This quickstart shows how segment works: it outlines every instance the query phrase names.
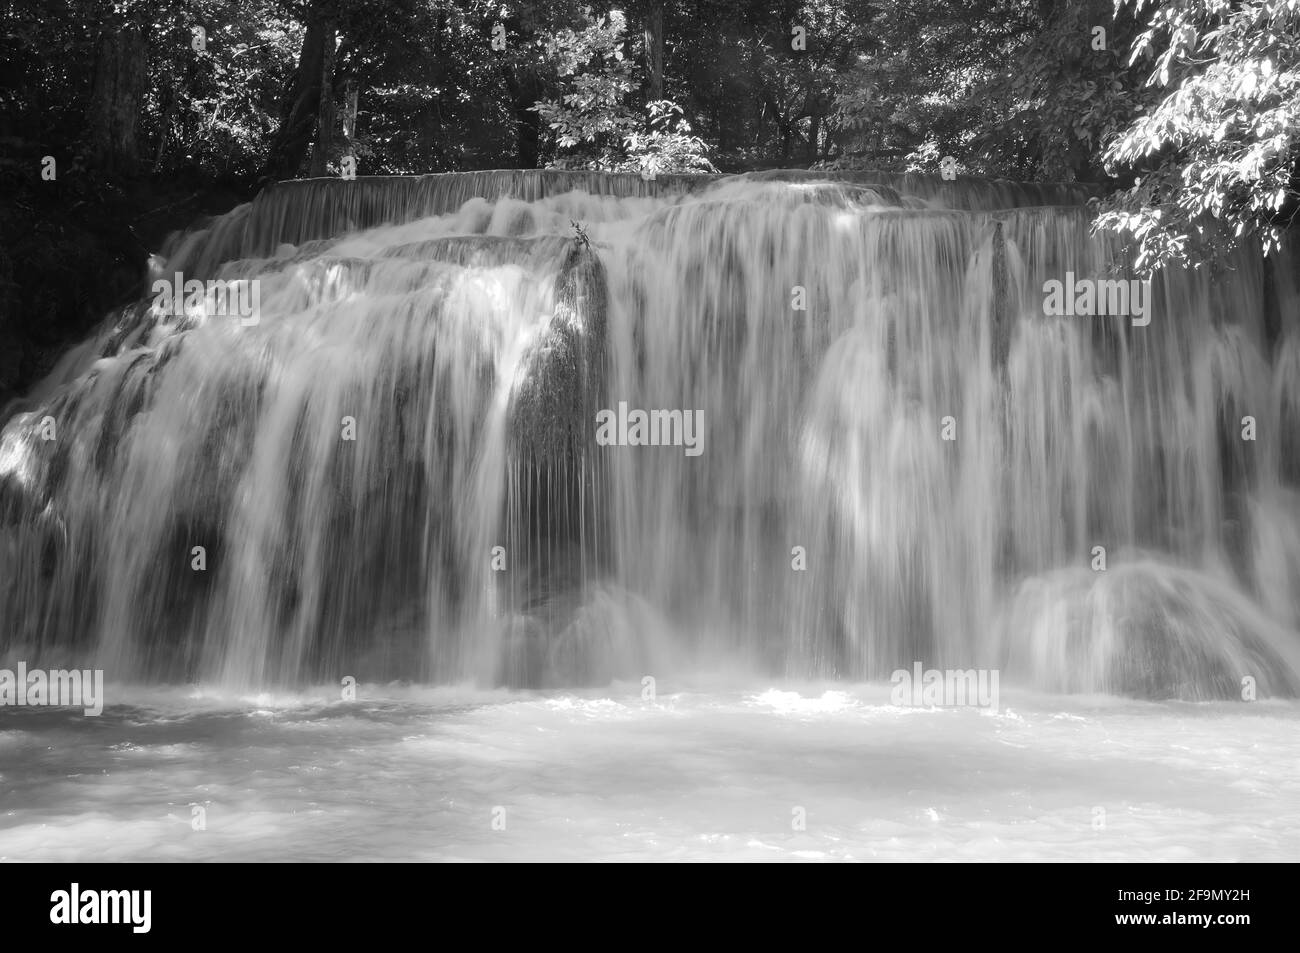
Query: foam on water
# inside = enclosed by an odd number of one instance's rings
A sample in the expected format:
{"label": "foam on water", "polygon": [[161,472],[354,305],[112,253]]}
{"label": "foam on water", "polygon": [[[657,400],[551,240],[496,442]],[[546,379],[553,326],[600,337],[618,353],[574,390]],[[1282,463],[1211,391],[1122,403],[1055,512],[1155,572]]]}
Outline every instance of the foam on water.
{"label": "foam on water", "polygon": [[[344,704],[333,687],[262,697],[233,698],[222,688],[110,688],[114,702],[95,723],[49,710],[10,711],[0,734],[0,860],[412,860],[1021,860],[1286,861],[1300,853],[1300,710],[1295,703],[1153,703],[1083,695],[1065,699],[1022,689],[1004,690],[1001,713],[890,706],[888,686],[755,681],[746,691],[720,690],[703,677],[692,685],[662,684],[655,700],[643,700],[639,685],[625,683],[605,692],[544,693],[358,685],[358,701]],[[192,829],[193,806],[203,806],[205,830]],[[504,831],[492,828],[495,808],[504,808]]]}

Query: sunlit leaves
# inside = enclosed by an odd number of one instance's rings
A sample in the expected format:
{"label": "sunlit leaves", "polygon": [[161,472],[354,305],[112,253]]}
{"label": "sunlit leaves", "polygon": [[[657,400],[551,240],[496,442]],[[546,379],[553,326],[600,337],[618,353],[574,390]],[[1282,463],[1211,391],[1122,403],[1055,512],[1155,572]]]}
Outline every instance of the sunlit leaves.
{"label": "sunlit leaves", "polygon": [[608,17],[595,17],[585,12],[586,23],[579,29],[562,28],[545,36],[546,53],[564,84],[561,96],[538,102],[534,107],[553,134],[556,151],[552,164],[557,166],[654,173],[682,171],[712,171],[704,141],[693,134],[679,106],[667,101],[649,103],[645,117],[629,100],[637,85],[634,63],[624,54],[625,19],[617,10]]}
{"label": "sunlit leaves", "polygon": [[1142,187],[1114,196],[1097,225],[1127,234],[1135,243],[1138,262],[1146,269],[1176,262],[1202,263],[1248,236],[1256,236],[1267,251],[1280,242],[1297,198],[1295,188],[1300,122],[1300,5],[1291,0],[1256,0],[1234,4],[1223,0],[1184,0],[1155,6],[1147,26],[1134,45],[1133,61],[1148,53],[1156,58],[1147,85],[1166,91],[1161,99],[1110,143],[1106,158],[1113,167],[1133,167],[1143,171]]}

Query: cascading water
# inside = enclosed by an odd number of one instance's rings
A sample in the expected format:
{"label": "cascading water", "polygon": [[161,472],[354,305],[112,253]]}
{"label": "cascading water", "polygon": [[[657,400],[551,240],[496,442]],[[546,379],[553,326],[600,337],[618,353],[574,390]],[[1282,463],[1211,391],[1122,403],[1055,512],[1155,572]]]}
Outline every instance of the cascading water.
{"label": "cascading water", "polygon": [[[710,660],[794,676],[882,679],[912,665],[994,668],[1039,690],[1234,698],[1245,675],[1269,695],[1300,692],[1300,310],[1292,258],[1238,254],[1232,271],[1161,273],[1146,327],[1122,317],[1045,316],[1045,281],[1110,276],[1123,262],[1115,242],[1089,233],[1085,190],[865,173],[642,178],[588,173],[503,172],[283,184],[174,245],[162,274],[259,282],[260,320],[160,312],[148,300],[114,315],[9,417],[0,439],[0,653],[59,666],[92,661],[120,680],[210,680],[245,687],[356,677],[542,685],[602,683]],[[700,453],[677,446],[605,446],[595,440],[597,412],[624,408],[695,413]],[[571,220],[584,224],[591,246],[575,240]]]}

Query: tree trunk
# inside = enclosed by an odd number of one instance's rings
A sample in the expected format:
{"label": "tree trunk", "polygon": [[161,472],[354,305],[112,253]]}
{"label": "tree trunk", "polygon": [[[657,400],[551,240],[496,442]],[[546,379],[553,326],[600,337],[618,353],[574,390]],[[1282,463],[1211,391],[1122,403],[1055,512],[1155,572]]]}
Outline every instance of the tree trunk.
{"label": "tree trunk", "polygon": [[540,150],[541,121],[539,114],[530,108],[541,93],[537,91],[529,100],[516,103],[517,133],[517,153],[520,168],[536,168],[539,162]]}
{"label": "tree trunk", "polygon": [[97,41],[88,119],[88,137],[92,161],[109,174],[133,174],[138,167],[137,119],[146,85],[146,49],[143,35],[134,24],[110,20],[104,27]]}
{"label": "tree trunk", "polygon": [[540,83],[525,71],[522,77],[518,76],[509,65],[502,63],[502,75],[512,101],[516,122],[516,151],[518,168],[537,168],[540,155],[541,120],[539,114],[531,109],[541,95]]}
{"label": "tree trunk", "polygon": [[663,21],[664,9],[661,1],[653,4],[646,17],[644,33],[645,63],[645,75],[644,86],[647,102],[662,100],[664,96],[664,84]]}
{"label": "tree trunk", "polygon": [[349,145],[354,141],[359,101],[359,89],[356,80],[349,80],[346,85],[344,97],[343,134]]}
{"label": "tree trunk", "polygon": [[335,30],[333,0],[314,0],[308,14],[306,31],[296,70],[281,101],[281,121],[272,142],[263,177],[275,180],[291,178],[299,172],[317,124],[321,93],[321,80],[324,70],[326,45],[334,43]]}
{"label": "tree trunk", "polygon": [[160,122],[157,148],[153,162],[154,171],[161,165],[168,141],[171,123],[175,113],[179,97],[174,76],[168,75],[164,83],[160,85],[160,95],[164,96],[165,106]]}
{"label": "tree trunk", "polygon": [[355,149],[354,145],[356,130],[359,96],[359,88],[356,79],[348,79],[344,87],[342,123],[342,130],[344,139],[343,148],[343,155],[355,157]]}
{"label": "tree trunk", "polygon": [[335,108],[333,92],[333,78],[336,46],[332,21],[328,29],[323,51],[317,126],[310,167],[310,176],[315,177],[322,177],[326,175],[333,138],[335,119]]}

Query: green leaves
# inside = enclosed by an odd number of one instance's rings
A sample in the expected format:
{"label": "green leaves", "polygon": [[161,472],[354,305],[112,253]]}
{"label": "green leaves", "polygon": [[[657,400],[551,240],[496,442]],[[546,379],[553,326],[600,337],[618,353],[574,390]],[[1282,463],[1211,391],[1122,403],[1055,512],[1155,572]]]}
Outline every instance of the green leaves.
{"label": "green leaves", "polygon": [[1300,125],[1300,6],[1292,0],[1252,0],[1233,4],[1220,0],[1185,0],[1160,4],[1134,46],[1134,54],[1154,53],[1157,63],[1146,84],[1169,92],[1111,141],[1106,156],[1112,166],[1144,171],[1143,188],[1115,194],[1106,205],[1096,227],[1115,230],[1134,240],[1137,259],[1143,268],[1211,261],[1250,236],[1258,239],[1267,253],[1280,242],[1298,198],[1293,188],[1300,152],[1295,133]]}
{"label": "green leaves", "polygon": [[582,167],[615,171],[663,172],[686,171],[715,171],[705,156],[707,148],[702,139],[693,135],[680,107],[669,101],[650,102],[645,116],[627,102],[637,86],[633,63],[624,54],[625,19],[617,10],[606,19],[585,13],[586,23],[580,30],[562,29],[546,35],[545,48],[558,76],[565,81],[560,97],[539,101],[534,107],[553,134],[556,153],[552,163],[560,167]]}

